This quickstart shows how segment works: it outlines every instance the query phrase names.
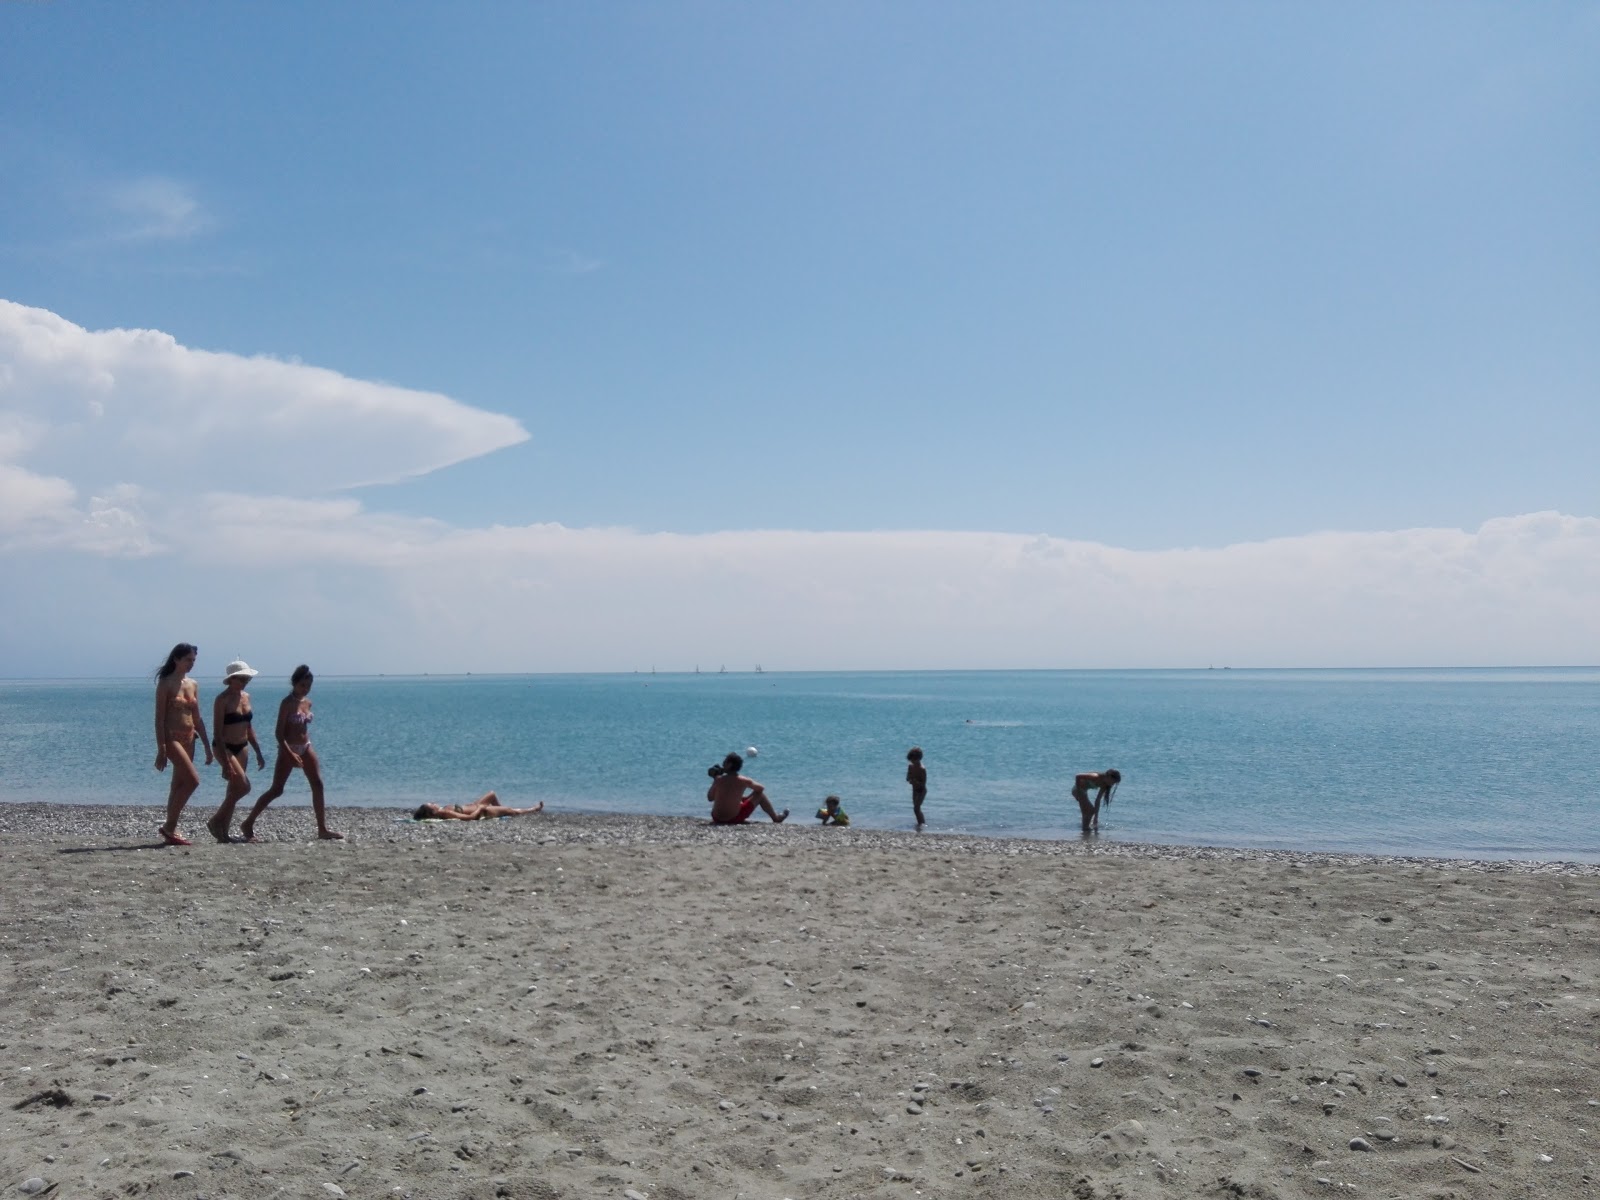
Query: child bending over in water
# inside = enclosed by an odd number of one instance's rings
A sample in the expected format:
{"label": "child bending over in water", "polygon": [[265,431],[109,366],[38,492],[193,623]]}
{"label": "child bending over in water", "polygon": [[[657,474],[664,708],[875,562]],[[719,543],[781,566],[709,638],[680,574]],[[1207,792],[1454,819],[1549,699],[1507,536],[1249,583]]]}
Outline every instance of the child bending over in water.
{"label": "child bending over in water", "polygon": [[[1118,769],[1110,769],[1097,773],[1077,773],[1071,795],[1078,801],[1082,819],[1082,829],[1085,834],[1097,828],[1099,812],[1102,805],[1109,807],[1112,794],[1122,778]],[[1089,795],[1090,789],[1095,789],[1096,793],[1091,803]]]}
{"label": "child bending over in water", "polygon": [[467,805],[446,806],[424,803],[413,812],[414,820],[436,819],[470,821],[538,814],[544,809],[544,801],[530,808],[516,808],[500,805],[495,791],[489,791],[477,800]]}
{"label": "child bending over in water", "polygon": [[842,810],[840,798],[836,795],[830,795],[826,797],[823,807],[817,810],[816,817],[825,825],[849,826],[850,822],[848,815]]}

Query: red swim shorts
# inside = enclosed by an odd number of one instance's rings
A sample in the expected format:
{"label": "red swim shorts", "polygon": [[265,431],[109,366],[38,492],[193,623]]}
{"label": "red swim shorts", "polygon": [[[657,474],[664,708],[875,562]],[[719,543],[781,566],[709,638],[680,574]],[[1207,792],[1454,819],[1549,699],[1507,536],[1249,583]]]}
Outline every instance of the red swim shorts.
{"label": "red swim shorts", "polygon": [[758,807],[758,803],[753,799],[747,798],[741,801],[740,808],[736,816],[729,820],[715,822],[719,824],[736,824],[745,823]]}

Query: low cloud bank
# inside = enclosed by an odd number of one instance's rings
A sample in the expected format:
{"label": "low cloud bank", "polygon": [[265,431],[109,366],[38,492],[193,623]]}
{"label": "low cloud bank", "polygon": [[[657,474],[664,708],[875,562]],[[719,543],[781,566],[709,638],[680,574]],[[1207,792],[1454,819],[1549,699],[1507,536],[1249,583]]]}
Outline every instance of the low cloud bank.
{"label": "low cloud bank", "polygon": [[299,501],[230,495],[204,497],[180,538],[181,514],[145,508],[154,528],[107,531],[172,548],[121,564],[114,583],[125,607],[105,612],[106,581],[72,585],[70,563],[110,561],[87,546],[73,553],[31,551],[27,578],[59,594],[29,638],[52,642],[70,660],[68,640],[90,629],[104,659],[142,666],[153,645],[185,639],[255,659],[314,660],[334,672],[740,669],[988,668],[1592,663],[1600,660],[1600,520],[1544,513],[1490,521],[1476,531],[1437,529],[1309,536],[1203,550],[1133,551],[1091,543],[1005,533],[744,531],[691,536],[544,525],[472,529],[365,512],[352,501]]}

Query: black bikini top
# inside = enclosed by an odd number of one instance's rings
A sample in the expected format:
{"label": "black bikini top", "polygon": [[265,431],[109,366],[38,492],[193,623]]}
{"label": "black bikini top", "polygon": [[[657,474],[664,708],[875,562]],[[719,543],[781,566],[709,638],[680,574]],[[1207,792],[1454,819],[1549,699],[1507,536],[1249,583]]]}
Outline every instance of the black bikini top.
{"label": "black bikini top", "polygon": [[238,712],[231,712],[224,715],[224,725],[247,724],[252,722],[253,712],[242,713]]}

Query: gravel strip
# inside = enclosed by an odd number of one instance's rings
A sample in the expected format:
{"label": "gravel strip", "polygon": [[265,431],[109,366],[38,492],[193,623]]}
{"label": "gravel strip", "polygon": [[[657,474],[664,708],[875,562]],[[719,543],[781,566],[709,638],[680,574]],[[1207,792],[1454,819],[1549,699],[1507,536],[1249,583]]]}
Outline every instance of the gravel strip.
{"label": "gravel strip", "polygon": [[[837,847],[905,853],[1273,862],[1310,868],[1387,865],[1504,874],[1600,878],[1600,864],[1553,861],[1502,861],[1150,844],[1114,841],[1057,841],[822,827],[793,817],[780,828],[765,821],[723,828],[690,817],[560,812],[474,823],[410,821],[408,809],[351,807],[332,810],[329,821],[353,842],[432,844],[470,839],[521,844],[666,845],[728,844],[732,840],[753,847]],[[116,844],[159,846],[156,831],[165,811],[155,806],[62,805],[0,802],[0,842],[81,846]],[[267,813],[256,831],[263,842],[316,841],[310,808],[290,806]],[[198,849],[223,851],[206,833],[204,822],[210,807],[188,809],[181,827]]]}

